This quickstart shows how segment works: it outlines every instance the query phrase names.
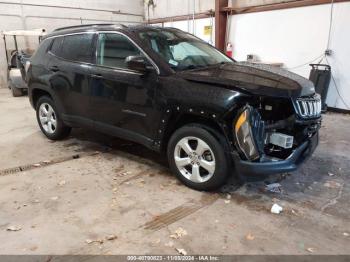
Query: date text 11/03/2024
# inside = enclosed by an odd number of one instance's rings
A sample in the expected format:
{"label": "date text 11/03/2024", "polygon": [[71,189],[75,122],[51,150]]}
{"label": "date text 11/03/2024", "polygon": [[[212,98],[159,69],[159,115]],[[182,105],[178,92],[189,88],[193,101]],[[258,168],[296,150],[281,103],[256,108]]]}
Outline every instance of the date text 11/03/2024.
{"label": "date text 11/03/2024", "polygon": [[127,256],[127,260],[130,261],[218,261],[221,259],[217,256],[205,255],[189,256],[171,255],[161,256],[163,255],[159,256]]}

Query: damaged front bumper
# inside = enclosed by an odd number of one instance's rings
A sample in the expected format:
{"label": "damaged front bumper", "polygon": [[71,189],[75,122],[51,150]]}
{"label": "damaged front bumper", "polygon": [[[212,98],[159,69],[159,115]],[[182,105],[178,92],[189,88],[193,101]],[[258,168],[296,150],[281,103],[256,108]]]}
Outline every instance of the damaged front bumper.
{"label": "damaged front bumper", "polygon": [[242,160],[237,152],[233,152],[231,153],[234,164],[234,167],[237,173],[244,176],[265,176],[290,172],[294,171],[304,162],[310,157],[315,150],[318,144],[319,138],[318,130],[313,136],[304,142],[292,151],[288,158],[281,160],[261,158],[258,162],[248,161]]}

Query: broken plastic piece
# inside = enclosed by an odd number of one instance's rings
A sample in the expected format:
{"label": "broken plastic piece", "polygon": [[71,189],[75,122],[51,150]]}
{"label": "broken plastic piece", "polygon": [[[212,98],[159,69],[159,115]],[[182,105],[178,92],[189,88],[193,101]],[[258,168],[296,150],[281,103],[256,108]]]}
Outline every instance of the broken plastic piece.
{"label": "broken plastic piece", "polygon": [[273,206],[271,208],[271,213],[276,214],[278,214],[283,211],[283,208],[277,204],[273,204]]}

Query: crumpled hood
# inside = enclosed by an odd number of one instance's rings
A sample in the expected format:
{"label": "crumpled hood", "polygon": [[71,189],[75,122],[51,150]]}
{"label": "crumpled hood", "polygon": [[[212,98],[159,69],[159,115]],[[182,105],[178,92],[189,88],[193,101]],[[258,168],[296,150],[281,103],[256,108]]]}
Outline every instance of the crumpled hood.
{"label": "crumpled hood", "polygon": [[234,63],[227,63],[216,66],[180,72],[179,75],[180,76],[187,80],[212,84],[217,84],[226,88],[235,89],[240,89],[251,94],[284,97],[293,97],[293,98],[315,94],[314,84],[307,79],[284,69],[268,65],[243,62],[236,62]]}

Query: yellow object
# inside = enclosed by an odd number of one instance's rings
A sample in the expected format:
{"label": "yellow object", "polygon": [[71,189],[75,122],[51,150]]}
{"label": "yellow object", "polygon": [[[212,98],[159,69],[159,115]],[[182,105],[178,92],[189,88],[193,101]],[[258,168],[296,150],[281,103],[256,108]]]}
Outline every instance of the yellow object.
{"label": "yellow object", "polygon": [[239,129],[246,120],[247,116],[246,117],[247,112],[245,110],[240,116],[237,121],[235,127],[235,132],[237,133]]}
{"label": "yellow object", "polygon": [[204,35],[209,35],[210,36],[212,32],[212,26],[204,26]]}

